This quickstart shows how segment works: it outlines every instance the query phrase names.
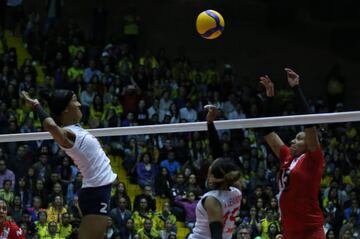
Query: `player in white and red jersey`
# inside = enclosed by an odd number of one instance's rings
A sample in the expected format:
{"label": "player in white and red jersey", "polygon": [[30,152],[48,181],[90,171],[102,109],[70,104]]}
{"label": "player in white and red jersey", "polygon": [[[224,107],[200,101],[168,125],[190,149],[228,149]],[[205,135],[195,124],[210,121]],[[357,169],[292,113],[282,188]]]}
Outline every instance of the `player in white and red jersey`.
{"label": "player in white and red jersey", "polygon": [[240,210],[241,196],[241,192],[238,188],[231,186],[236,184],[240,178],[239,168],[234,164],[233,160],[219,157],[222,153],[221,147],[213,121],[215,119],[217,112],[216,108],[212,106],[207,116],[210,148],[211,146],[213,157],[217,159],[211,164],[208,170],[207,185],[211,190],[202,196],[197,205],[196,210],[196,222],[192,234],[187,238],[192,239],[230,239],[232,236],[235,229],[235,219]]}
{"label": "player in white and red jersey", "polygon": [[[306,125],[304,132],[299,132],[291,142],[290,147],[286,146],[277,134],[271,129],[266,132],[265,139],[273,151],[280,160],[279,193],[279,202],[281,217],[285,239],[325,239],[325,235],[323,227],[324,219],[319,204],[318,196],[320,188],[320,183],[322,176],[325,163],[322,151],[317,134],[316,127],[312,125]],[[310,113],[310,109],[299,86],[299,75],[289,68],[285,68],[287,75],[289,85],[293,89],[298,105],[298,112],[304,114]],[[274,86],[268,76],[260,77],[260,83],[264,85],[269,103],[274,95]],[[271,109],[271,104],[265,108]]]}
{"label": "player in white and red jersey", "polygon": [[25,239],[22,229],[13,222],[6,220],[7,212],[7,206],[5,201],[1,199],[0,200],[0,239]]}

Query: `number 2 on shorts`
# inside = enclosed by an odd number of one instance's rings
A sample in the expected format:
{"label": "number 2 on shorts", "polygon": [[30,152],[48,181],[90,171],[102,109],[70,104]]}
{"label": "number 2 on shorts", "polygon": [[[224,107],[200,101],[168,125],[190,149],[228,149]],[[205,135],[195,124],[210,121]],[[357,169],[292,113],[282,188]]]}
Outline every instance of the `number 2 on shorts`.
{"label": "number 2 on shorts", "polygon": [[101,206],[100,213],[104,213],[107,214],[107,207],[108,207],[107,203],[102,203],[104,202],[100,203]]}

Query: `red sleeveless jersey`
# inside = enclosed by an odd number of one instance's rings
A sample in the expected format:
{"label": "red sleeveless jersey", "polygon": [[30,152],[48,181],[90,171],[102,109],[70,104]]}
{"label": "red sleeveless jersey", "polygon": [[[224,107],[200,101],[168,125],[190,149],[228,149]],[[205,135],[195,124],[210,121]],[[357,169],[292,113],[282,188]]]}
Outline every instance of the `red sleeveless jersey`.
{"label": "red sleeveless jersey", "polygon": [[280,150],[280,158],[281,168],[278,182],[279,186],[279,202],[281,217],[281,221],[283,225],[284,232],[292,233],[293,232],[298,232],[323,226],[324,220],[322,209],[320,209],[318,195],[319,197],[320,184],[325,164],[325,162],[322,151],[320,147],[314,152],[307,152],[295,158],[292,157],[290,150],[285,144]]}
{"label": "red sleeveless jersey", "polygon": [[19,227],[14,223],[9,221],[5,221],[0,229],[0,239],[25,239],[25,237],[21,228]]}

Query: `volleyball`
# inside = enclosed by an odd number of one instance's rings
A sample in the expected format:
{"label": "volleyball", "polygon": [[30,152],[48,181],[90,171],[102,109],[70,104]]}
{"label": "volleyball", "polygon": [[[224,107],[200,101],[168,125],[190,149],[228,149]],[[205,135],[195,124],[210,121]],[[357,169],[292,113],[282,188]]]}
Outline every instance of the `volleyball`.
{"label": "volleyball", "polygon": [[224,20],[221,14],[216,11],[212,10],[208,10],[201,12],[198,16],[196,20],[196,27],[197,31],[203,38],[210,39],[214,39],[220,36],[223,32],[225,24]]}

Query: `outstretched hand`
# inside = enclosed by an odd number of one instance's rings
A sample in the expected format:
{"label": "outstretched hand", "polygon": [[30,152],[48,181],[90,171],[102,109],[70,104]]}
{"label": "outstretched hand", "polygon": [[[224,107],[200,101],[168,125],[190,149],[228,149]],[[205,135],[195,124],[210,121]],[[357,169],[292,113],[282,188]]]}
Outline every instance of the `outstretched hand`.
{"label": "outstretched hand", "polygon": [[20,97],[26,101],[26,103],[31,104],[29,105],[34,106],[40,103],[39,102],[37,99],[33,99],[29,96],[28,92],[24,91],[21,91],[20,96]]}
{"label": "outstretched hand", "polygon": [[216,118],[218,114],[218,111],[216,106],[212,105],[206,105],[204,108],[208,110],[207,117],[206,115],[207,123],[213,123]]}
{"label": "outstretched hand", "polygon": [[289,68],[285,68],[283,69],[287,72],[287,76],[288,82],[291,88],[296,87],[294,86],[299,85],[300,78],[298,74],[296,72]]}
{"label": "outstretched hand", "polygon": [[274,84],[271,80],[268,75],[264,75],[266,76],[261,76],[260,78],[260,82],[265,88],[267,97],[273,97],[275,94],[274,88]]}

